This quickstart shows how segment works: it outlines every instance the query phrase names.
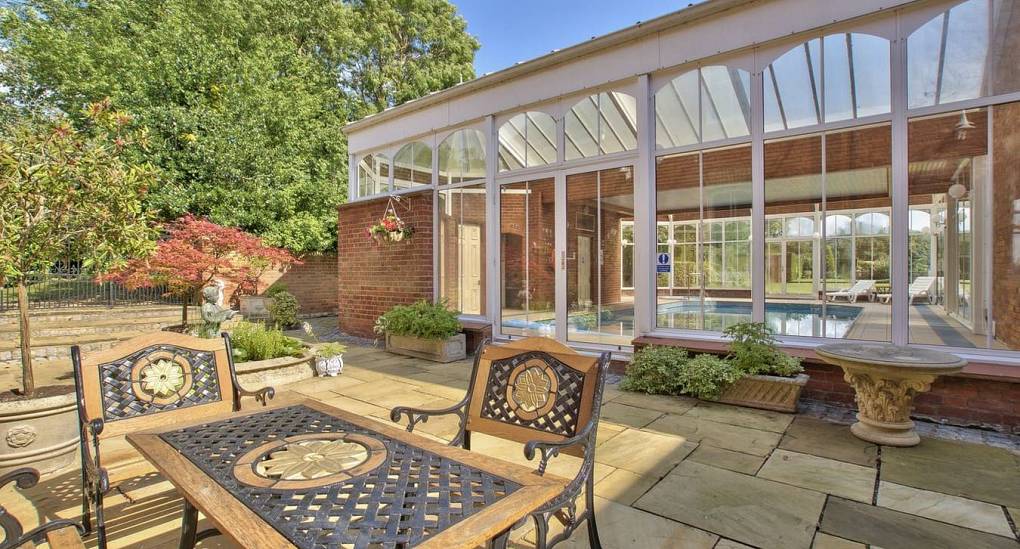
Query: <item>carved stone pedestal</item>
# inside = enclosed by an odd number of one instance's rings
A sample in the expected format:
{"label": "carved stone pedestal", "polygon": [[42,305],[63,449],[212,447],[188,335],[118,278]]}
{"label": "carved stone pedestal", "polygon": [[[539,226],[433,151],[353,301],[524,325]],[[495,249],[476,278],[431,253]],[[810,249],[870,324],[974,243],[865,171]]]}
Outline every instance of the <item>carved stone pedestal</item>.
{"label": "carved stone pedestal", "polygon": [[844,378],[855,390],[859,421],[851,426],[851,432],[860,439],[879,444],[904,447],[917,445],[920,441],[910,417],[914,396],[930,389],[937,376],[959,372],[967,362],[954,355],[930,350],[879,343],[841,343],[820,346],[814,350],[825,361],[840,366],[844,371]]}

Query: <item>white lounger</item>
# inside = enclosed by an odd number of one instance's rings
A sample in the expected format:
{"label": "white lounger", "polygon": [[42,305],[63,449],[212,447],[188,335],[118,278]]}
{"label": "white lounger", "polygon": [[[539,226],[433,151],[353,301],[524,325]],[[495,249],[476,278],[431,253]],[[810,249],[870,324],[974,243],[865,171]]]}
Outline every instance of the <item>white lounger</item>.
{"label": "white lounger", "polygon": [[912,282],[908,289],[909,303],[913,303],[917,297],[923,297],[930,300],[932,296],[932,288],[937,277],[929,276],[920,276]]}
{"label": "white lounger", "polygon": [[876,289],[875,284],[875,280],[858,280],[851,288],[845,288],[835,292],[826,292],[826,299],[833,301],[840,297],[845,298],[848,302],[853,303],[860,297],[869,297],[874,295]]}

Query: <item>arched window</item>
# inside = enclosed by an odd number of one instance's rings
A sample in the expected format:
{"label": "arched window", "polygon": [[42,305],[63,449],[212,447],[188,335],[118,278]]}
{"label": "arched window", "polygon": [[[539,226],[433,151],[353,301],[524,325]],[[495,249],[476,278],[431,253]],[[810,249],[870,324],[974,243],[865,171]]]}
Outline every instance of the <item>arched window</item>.
{"label": "arched window", "polygon": [[1020,89],[1020,64],[1017,60],[1015,38],[1020,29],[1020,5],[1013,0],[969,0],[946,10],[913,32],[907,39],[907,70],[908,108],[914,108],[1013,92]]}
{"label": "arched window", "polygon": [[750,135],[750,74],[744,70],[722,66],[708,66],[685,73],[673,79],[655,93],[656,143],[658,148],[668,148]]}
{"label": "arched window", "polygon": [[883,38],[859,33],[840,33],[810,40],[791,49],[767,66],[763,75],[765,114],[765,131],[774,131],[809,126],[822,123],[866,117],[890,112],[890,57],[889,42]]}
{"label": "arched window", "polygon": [[786,219],[787,231],[786,233],[788,237],[812,237],[814,234],[814,219],[807,217],[800,216]]}
{"label": "arched window", "polygon": [[826,223],[825,227],[826,231],[826,238],[831,238],[852,235],[852,224],[851,219],[848,215],[835,214],[826,216]]}
{"label": "arched window", "polygon": [[553,117],[543,112],[524,112],[516,115],[502,125],[499,131],[499,171],[506,171],[527,167],[541,166],[555,162],[557,158],[556,139],[556,123]]}
{"label": "arched window", "polygon": [[622,92],[603,92],[585,98],[577,103],[566,113],[564,122],[565,138],[565,160],[571,160],[637,149],[636,99]]}
{"label": "arched window", "polygon": [[384,154],[367,154],[362,157],[358,165],[358,197],[370,196],[388,192],[389,188],[389,184],[390,164],[388,159]]}
{"label": "arched window", "polygon": [[486,157],[485,136],[481,131],[473,129],[465,129],[456,131],[447,137],[439,146],[439,184],[448,184],[483,179],[486,175]]}
{"label": "arched window", "polygon": [[430,185],[432,177],[432,150],[430,146],[420,141],[416,141],[404,145],[395,155],[393,160],[394,182],[394,189],[407,189],[415,186]]}
{"label": "arched window", "polygon": [[856,233],[861,236],[874,235],[882,235],[889,234],[889,215],[877,212],[863,213],[856,216]]}

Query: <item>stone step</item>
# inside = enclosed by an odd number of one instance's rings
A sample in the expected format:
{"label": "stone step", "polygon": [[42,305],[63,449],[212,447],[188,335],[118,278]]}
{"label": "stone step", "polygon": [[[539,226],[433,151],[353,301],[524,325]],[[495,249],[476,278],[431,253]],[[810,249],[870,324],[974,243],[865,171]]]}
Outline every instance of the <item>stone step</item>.
{"label": "stone step", "polygon": [[[147,306],[115,307],[111,308],[103,307],[88,307],[57,309],[44,309],[30,310],[30,317],[32,322],[74,322],[79,323],[134,319],[172,317],[180,319],[181,307],[172,305],[152,305]],[[0,312],[0,331],[13,326],[16,330],[18,323],[18,315],[16,310]],[[192,305],[189,309],[189,319],[200,317],[200,308]]]}
{"label": "stone step", "polygon": [[[34,359],[46,360],[65,359],[70,358],[70,346],[79,345],[84,353],[93,352],[110,348],[119,342],[146,332],[128,329],[124,329],[113,333],[80,335],[37,338],[31,341],[32,355]],[[20,363],[21,354],[19,341],[15,333],[14,337],[5,337],[0,340],[0,365],[8,363]]]}

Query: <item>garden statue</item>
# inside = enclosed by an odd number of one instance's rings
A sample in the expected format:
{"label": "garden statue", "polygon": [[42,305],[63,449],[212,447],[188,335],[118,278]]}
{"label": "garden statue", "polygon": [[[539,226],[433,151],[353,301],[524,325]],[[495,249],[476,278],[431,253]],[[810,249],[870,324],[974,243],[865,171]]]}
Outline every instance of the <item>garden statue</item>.
{"label": "garden statue", "polygon": [[201,307],[201,314],[203,323],[198,330],[197,336],[205,338],[213,338],[218,336],[221,323],[233,317],[237,313],[234,310],[220,306],[217,302],[220,296],[222,289],[216,286],[208,286],[203,289],[203,296],[204,302]]}

